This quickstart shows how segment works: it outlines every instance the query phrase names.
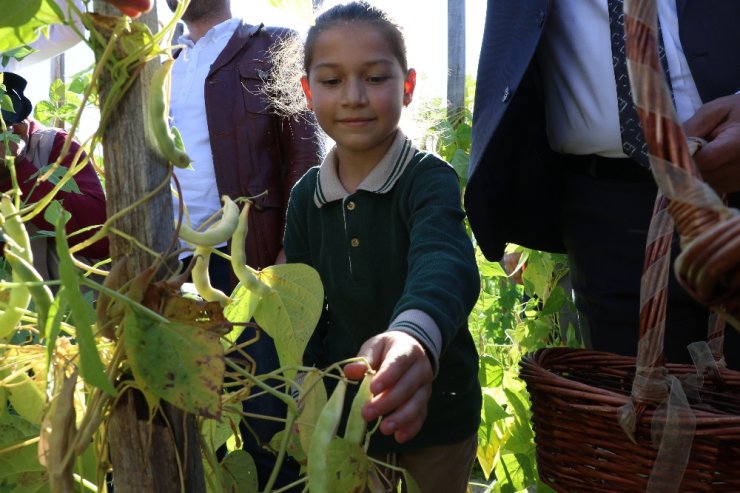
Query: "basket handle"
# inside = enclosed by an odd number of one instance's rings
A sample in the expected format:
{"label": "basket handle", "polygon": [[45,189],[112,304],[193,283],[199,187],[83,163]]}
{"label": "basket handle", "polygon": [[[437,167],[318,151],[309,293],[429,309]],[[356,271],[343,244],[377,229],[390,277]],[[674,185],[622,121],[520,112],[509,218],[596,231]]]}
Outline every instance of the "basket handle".
{"label": "basket handle", "polygon": [[[648,492],[678,491],[683,474],[665,473],[681,465],[686,466],[695,430],[696,422],[681,384],[665,370],[663,357],[668,271],[670,267],[670,247],[674,220],[681,239],[682,251],[676,263],[676,277],[696,299],[719,313],[740,331],[740,238],[740,213],[728,208],[719,197],[704,181],[690,154],[683,128],[678,121],[658,57],[657,26],[657,2],[653,0],[624,0],[626,50],[628,71],[634,101],[647,144],[652,172],[659,189],[647,242],[641,289],[640,334],[631,401],[619,410],[620,425],[634,441],[635,424],[644,410],[647,402],[662,403],[654,413],[653,430],[661,427],[657,456],[648,483]],[[734,234],[730,245],[718,243],[728,238],[723,232],[730,230]],[[697,363],[697,370],[702,373],[703,367]]]}
{"label": "basket handle", "polygon": [[634,102],[647,142],[652,172],[659,189],[668,200],[666,207],[674,221],[681,238],[682,252],[676,262],[677,278],[696,299],[722,315],[732,325],[740,331],[740,215],[737,210],[728,208],[714,190],[706,184],[689,152],[687,140],[682,126],[678,121],[658,57],[657,46],[657,7],[655,1],[635,0],[624,0],[627,65]]}

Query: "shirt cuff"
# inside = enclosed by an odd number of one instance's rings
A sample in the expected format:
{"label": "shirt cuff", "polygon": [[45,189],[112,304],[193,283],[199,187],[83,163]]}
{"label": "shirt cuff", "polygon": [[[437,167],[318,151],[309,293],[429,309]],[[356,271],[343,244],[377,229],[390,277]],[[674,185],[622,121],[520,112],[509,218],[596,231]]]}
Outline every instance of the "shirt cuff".
{"label": "shirt cuff", "polygon": [[426,313],[417,309],[412,309],[401,312],[390,325],[387,331],[400,331],[412,336],[424,347],[432,365],[433,373],[436,378],[438,371],[439,361],[442,345],[442,338],[440,330],[435,321]]}

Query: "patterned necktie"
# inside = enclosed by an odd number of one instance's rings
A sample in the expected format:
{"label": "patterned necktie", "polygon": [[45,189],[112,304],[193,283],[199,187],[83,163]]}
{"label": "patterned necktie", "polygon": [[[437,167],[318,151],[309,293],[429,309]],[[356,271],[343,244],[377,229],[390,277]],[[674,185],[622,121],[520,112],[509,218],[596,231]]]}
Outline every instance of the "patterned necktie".
{"label": "patterned necktie", "polygon": [[[646,168],[649,167],[648,151],[632,96],[627,68],[625,49],[625,38],[623,0],[608,0],[608,4],[613,65],[615,76],[621,135],[623,152]],[[667,61],[662,36],[659,29],[659,59],[664,71],[668,77]],[[667,78],[670,87],[670,77]]]}

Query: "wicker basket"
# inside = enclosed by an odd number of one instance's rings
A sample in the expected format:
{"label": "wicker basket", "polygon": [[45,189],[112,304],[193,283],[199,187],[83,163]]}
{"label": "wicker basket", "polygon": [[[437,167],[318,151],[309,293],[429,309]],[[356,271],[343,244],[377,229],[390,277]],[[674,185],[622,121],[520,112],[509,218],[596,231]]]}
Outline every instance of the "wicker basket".
{"label": "wicker basket", "polygon": [[673,221],[682,238],[683,251],[676,263],[677,278],[693,295],[740,329],[740,215],[734,210],[728,210],[704,183],[689,153],[686,138],[676,118],[657,57],[657,7],[653,0],[625,0],[625,17],[627,53],[632,91],[650,152],[653,174],[660,190],[648,240],[641,292],[640,337],[637,357],[566,348],[544,348],[523,358],[520,373],[530,393],[540,478],[559,492],[740,492],[740,372],[721,368],[721,337],[725,324],[711,324],[706,355],[696,366],[665,363],[662,356],[666,303],[666,289]]}
{"label": "wicker basket", "polygon": [[[522,360],[521,376],[526,382],[531,399],[539,472],[541,479],[556,490],[562,492],[645,492],[655,464],[657,452],[650,437],[655,410],[647,407],[637,423],[634,443],[619,425],[619,409],[631,402],[632,381],[635,375],[635,358],[601,352],[562,348],[541,349]],[[719,370],[719,378],[707,378],[700,392],[702,403],[691,403],[691,410],[695,419],[695,430],[687,465],[673,464],[664,471],[657,471],[654,480],[661,484],[660,472],[667,472],[666,488],[656,491],[671,491],[670,484],[680,484],[679,492],[740,492],[740,373],[730,370]],[[668,374],[680,377],[696,374],[696,369],[691,365],[666,364]]]}

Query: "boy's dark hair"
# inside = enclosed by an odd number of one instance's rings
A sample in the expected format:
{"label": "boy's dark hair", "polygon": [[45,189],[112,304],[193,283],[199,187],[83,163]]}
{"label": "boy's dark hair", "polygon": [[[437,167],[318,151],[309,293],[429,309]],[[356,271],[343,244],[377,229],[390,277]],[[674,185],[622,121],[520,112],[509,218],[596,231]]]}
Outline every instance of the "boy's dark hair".
{"label": "boy's dark hair", "polygon": [[315,24],[308,30],[304,47],[304,69],[307,75],[311,63],[316,39],[320,33],[327,29],[340,24],[365,23],[375,26],[379,31],[383,32],[400,64],[405,73],[408,69],[405,38],[402,29],[398,23],[384,11],[362,0],[334,6],[321,14],[315,20]]}

